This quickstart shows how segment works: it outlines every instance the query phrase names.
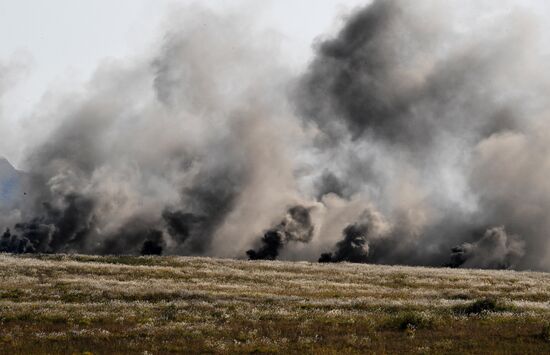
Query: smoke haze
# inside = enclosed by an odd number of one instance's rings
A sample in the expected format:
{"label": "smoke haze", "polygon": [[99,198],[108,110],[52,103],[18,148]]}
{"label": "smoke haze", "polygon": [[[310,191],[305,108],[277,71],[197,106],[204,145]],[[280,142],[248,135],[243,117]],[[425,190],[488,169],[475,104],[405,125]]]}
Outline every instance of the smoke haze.
{"label": "smoke haze", "polygon": [[[546,72],[548,32],[534,12],[516,2],[460,2],[377,0],[348,14],[338,32],[321,36],[314,45],[315,54],[305,72],[297,73],[286,65],[275,34],[256,30],[252,20],[237,14],[220,15],[196,6],[175,13],[168,19],[164,37],[145,57],[104,61],[86,86],[66,95],[51,96],[46,109],[36,110],[30,122],[49,122],[30,129],[21,143],[25,149],[25,197],[15,204],[2,198],[0,250],[10,252],[72,252],[97,254],[196,255],[243,258],[363,262],[438,266],[550,270],[547,212],[550,207],[550,154],[548,92],[550,80]],[[11,69],[0,66],[0,95],[7,89],[2,80]]]}

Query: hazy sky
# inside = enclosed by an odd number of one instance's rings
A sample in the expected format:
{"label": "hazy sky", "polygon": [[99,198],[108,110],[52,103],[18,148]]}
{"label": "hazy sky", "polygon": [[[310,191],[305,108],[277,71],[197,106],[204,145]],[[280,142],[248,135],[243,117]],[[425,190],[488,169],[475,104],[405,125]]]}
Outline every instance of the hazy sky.
{"label": "hazy sky", "polygon": [[[336,27],[339,16],[369,0],[247,0],[210,0],[206,1],[172,0],[89,0],[85,1],[65,0],[0,0],[0,63],[18,63],[23,69],[15,87],[9,88],[3,99],[1,128],[15,127],[21,118],[29,113],[47,90],[53,90],[57,87],[69,88],[86,80],[104,58],[123,58],[143,52],[161,33],[163,20],[173,6],[199,3],[219,11],[244,11],[257,20],[259,27],[275,30],[282,35],[285,57],[299,66],[305,64],[311,53],[311,44],[315,37]],[[20,158],[17,152],[0,152],[16,161]]]}

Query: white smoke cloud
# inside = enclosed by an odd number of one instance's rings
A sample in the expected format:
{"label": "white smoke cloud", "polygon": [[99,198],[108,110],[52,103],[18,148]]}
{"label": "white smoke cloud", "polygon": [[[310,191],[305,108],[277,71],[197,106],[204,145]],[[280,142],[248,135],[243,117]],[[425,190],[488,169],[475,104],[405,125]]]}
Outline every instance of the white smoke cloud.
{"label": "white smoke cloud", "polygon": [[334,261],[444,265],[457,256],[450,249],[461,248],[462,266],[549,269],[546,212],[550,203],[548,183],[548,90],[550,81],[546,71],[545,28],[535,14],[513,2],[453,2],[378,0],[351,13],[338,33],[319,39],[315,46],[316,54],[306,72],[297,75],[287,67],[276,36],[254,30],[254,21],[235,14],[222,16],[196,6],[174,14],[168,23],[164,40],[145,57],[104,62],[84,89],[54,100],[48,110],[38,111],[30,122],[51,122],[43,134],[28,132],[26,167],[32,179],[32,202],[20,210],[19,237],[28,239],[47,230],[48,234],[36,240],[38,251],[73,251],[93,253],[138,253],[144,250],[171,254],[245,257],[244,251],[258,246],[260,236],[282,224],[292,207],[307,209],[313,228],[300,243],[273,243],[278,257],[295,260],[317,260],[322,252],[332,252]]}

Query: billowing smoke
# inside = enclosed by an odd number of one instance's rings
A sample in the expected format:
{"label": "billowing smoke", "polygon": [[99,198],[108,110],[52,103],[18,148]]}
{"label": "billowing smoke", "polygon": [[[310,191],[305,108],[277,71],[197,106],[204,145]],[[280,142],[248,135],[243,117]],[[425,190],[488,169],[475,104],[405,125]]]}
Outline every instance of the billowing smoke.
{"label": "billowing smoke", "polygon": [[344,261],[358,263],[366,263],[368,260],[369,246],[367,236],[369,231],[367,224],[353,224],[346,227],[343,232],[344,239],[336,244],[336,251],[334,254],[330,253],[323,253],[318,262],[340,262]]}
{"label": "billowing smoke", "polygon": [[499,269],[506,269],[515,267],[517,262],[524,254],[524,242],[520,240],[515,236],[509,236],[503,227],[498,227],[487,230],[482,237],[482,238],[472,243],[465,243],[452,249],[451,262],[450,266],[455,267],[469,267]]}
{"label": "billowing smoke", "polygon": [[13,253],[21,254],[24,253],[33,253],[36,251],[28,239],[24,238],[20,238],[18,235],[13,235],[9,229],[7,229],[0,238],[0,252]]}
{"label": "billowing smoke", "polygon": [[252,21],[236,14],[222,15],[195,6],[172,15],[162,40],[143,58],[104,61],[87,85],[66,95],[49,95],[27,122],[41,134],[30,129],[24,144],[27,198],[1,210],[2,250],[17,252],[70,252],[108,254],[163,254],[243,257],[246,249],[250,259],[319,260],[371,263],[550,270],[550,223],[546,215],[550,207],[550,123],[548,57],[550,45],[544,12],[517,1],[434,1],[376,0],[344,17],[339,31],[318,38],[309,67],[296,74],[296,68],[288,68],[273,33],[254,31]]}
{"label": "billowing smoke", "polygon": [[387,235],[391,228],[381,215],[371,210],[365,210],[358,221],[345,227],[342,233],[344,238],[335,244],[335,252],[323,253],[319,259],[319,262],[342,262],[365,263],[369,261],[369,256],[370,244],[374,243]]}
{"label": "billowing smoke", "polygon": [[[550,82],[543,69],[548,46],[542,33],[547,31],[535,14],[517,4],[460,2],[441,3],[436,1],[413,2],[390,0],[377,1],[351,14],[337,35],[320,40],[316,46],[316,55],[295,91],[299,109],[307,125],[318,131],[313,144],[316,150],[316,164],[332,174],[318,173],[318,180],[323,192],[335,193],[345,200],[359,199],[373,205],[391,224],[391,231],[374,242],[370,240],[368,227],[350,214],[342,224],[343,239],[335,242],[332,254],[322,254],[321,261],[344,260],[390,264],[445,265],[458,258],[456,245],[471,245],[474,250],[462,250],[463,266],[480,267],[548,268],[549,226],[543,216],[550,202],[549,186],[540,178],[548,173],[548,158],[541,152],[549,150],[547,103],[544,93]],[[503,225],[510,237],[491,242],[477,231]]]}
{"label": "billowing smoke", "polygon": [[8,229],[3,236],[0,249],[6,251],[24,253],[36,252],[45,253],[56,251],[62,252],[66,251],[70,248],[78,249],[82,248],[83,236],[90,234],[93,226],[93,201],[76,194],[70,194],[65,196],[60,206],[54,206],[49,203],[45,202],[41,209],[43,214],[26,222],[22,222],[15,224],[15,234]]}
{"label": "billowing smoke", "polygon": [[[29,122],[51,122],[43,133],[44,139],[27,144],[26,169],[32,180],[26,205],[18,209],[18,224],[4,222],[0,227],[13,227],[4,239],[5,249],[29,252],[73,252],[107,254],[159,254],[208,255],[217,250],[240,249],[260,230],[258,226],[273,218],[280,206],[297,197],[291,165],[285,155],[286,147],[292,147],[293,136],[300,134],[298,124],[285,107],[287,71],[277,60],[277,48],[263,44],[273,35],[250,33],[250,21],[238,15],[221,16],[198,7],[191,7],[173,15],[160,45],[155,47],[150,57],[133,60],[110,60],[102,64],[85,88],[59,100],[57,105],[48,104],[49,110],[36,112]],[[262,210],[249,209],[251,195],[261,200]],[[241,245],[224,239],[225,235],[240,233]],[[276,189],[280,198],[273,198],[266,185]],[[242,222],[253,218],[259,223]],[[287,131],[284,136],[274,133]]]}
{"label": "billowing smoke", "polygon": [[267,231],[261,239],[261,245],[257,250],[251,249],[246,252],[250,260],[273,260],[277,258],[281,248],[291,242],[308,243],[312,238],[314,230],[310,214],[310,210],[302,206],[294,206],[288,210],[283,220],[273,228]]}

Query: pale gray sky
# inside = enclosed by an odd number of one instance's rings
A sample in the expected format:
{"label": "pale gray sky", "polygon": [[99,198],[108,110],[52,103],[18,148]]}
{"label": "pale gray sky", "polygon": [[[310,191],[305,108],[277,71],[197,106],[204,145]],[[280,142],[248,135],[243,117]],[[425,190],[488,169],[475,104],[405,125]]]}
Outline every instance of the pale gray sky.
{"label": "pale gray sky", "polygon": [[[53,90],[57,87],[70,87],[85,82],[103,58],[123,58],[138,54],[149,46],[162,31],[162,22],[172,7],[196,3],[220,11],[240,11],[249,12],[251,17],[255,18],[260,28],[275,30],[283,36],[284,55],[297,66],[304,65],[311,54],[311,44],[318,35],[329,32],[338,26],[338,18],[370,0],[205,0],[201,1],[181,0],[34,0],[0,0],[0,64],[11,63],[22,67],[17,85],[8,89],[2,100],[0,129],[5,130],[11,129],[16,130],[21,118],[29,114],[47,90]],[[20,157],[18,150],[1,146],[0,156],[4,155],[16,162]]]}

